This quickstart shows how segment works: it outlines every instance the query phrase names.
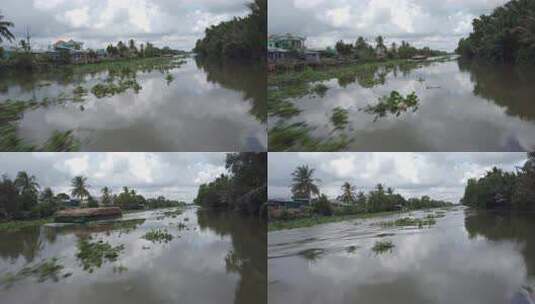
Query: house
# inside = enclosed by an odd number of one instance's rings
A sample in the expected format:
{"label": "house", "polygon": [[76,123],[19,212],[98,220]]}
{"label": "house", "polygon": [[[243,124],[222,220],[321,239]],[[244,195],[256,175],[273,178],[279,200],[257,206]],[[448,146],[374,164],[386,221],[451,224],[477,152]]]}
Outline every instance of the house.
{"label": "house", "polygon": [[284,35],[270,35],[268,38],[268,47],[275,48],[279,48],[287,50],[291,50],[304,51],[305,49],[305,37],[295,36],[291,34],[286,34]]}
{"label": "house", "polygon": [[272,199],[274,200],[269,200],[267,204],[268,208],[279,209],[284,209],[282,208],[291,209],[300,209],[308,205],[308,200],[304,199],[284,200]]}
{"label": "house", "polygon": [[288,51],[284,49],[280,48],[272,47],[268,47],[268,62],[276,62],[284,60],[288,58]]}
{"label": "house", "polygon": [[308,50],[304,52],[305,58],[306,61],[310,63],[319,63],[320,61],[320,53],[315,51],[308,51]]}
{"label": "house", "polygon": [[66,42],[62,40],[59,40],[53,44],[53,48],[58,51],[63,50],[71,51],[74,50],[82,50],[83,48],[83,44],[85,43],[81,42],[75,41],[71,39],[72,40],[70,40]]}
{"label": "house", "polygon": [[67,41],[59,40],[54,43],[48,50],[47,54],[53,61],[57,62],[62,60],[67,53],[70,57],[70,61],[75,64],[82,63],[88,63],[89,61],[88,52],[82,49],[84,44],[85,43],[76,41],[72,40]]}

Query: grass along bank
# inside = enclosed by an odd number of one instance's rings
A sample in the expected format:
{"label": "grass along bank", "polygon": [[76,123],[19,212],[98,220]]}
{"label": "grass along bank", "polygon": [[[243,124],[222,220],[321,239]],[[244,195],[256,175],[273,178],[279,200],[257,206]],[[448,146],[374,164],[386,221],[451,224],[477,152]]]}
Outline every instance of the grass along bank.
{"label": "grass along bank", "polygon": [[273,231],[293,229],[307,227],[311,227],[317,225],[338,222],[347,221],[357,219],[365,219],[377,217],[381,217],[399,214],[407,213],[408,212],[392,211],[384,211],[386,212],[370,213],[366,213],[350,215],[318,216],[288,220],[281,220],[270,222],[268,225],[268,231]]}
{"label": "grass along bank", "polygon": [[0,232],[15,232],[34,227],[43,225],[49,223],[53,222],[53,217],[48,217],[50,218],[45,218],[32,220],[14,221],[12,221],[0,222]]}

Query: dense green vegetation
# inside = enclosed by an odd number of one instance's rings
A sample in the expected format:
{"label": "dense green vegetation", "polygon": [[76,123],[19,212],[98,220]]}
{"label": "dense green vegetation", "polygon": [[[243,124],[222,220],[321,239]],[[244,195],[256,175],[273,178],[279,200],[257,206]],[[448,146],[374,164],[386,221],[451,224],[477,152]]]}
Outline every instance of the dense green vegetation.
{"label": "dense green vegetation", "polygon": [[379,36],[375,38],[375,47],[368,43],[363,37],[359,37],[354,44],[347,44],[342,41],[338,41],[335,47],[338,54],[342,56],[348,57],[365,62],[388,59],[409,59],[415,56],[423,56],[427,57],[442,56],[447,54],[447,52],[433,50],[428,47],[426,47],[419,49],[411,45],[407,42],[403,40],[399,46],[394,42],[388,48],[384,43],[384,37]]}
{"label": "dense green vegetation", "polygon": [[217,25],[209,27],[205,31],[205,37],[197,41],[194,51],[201,56],[219,58],[233,58],[240,59],[261,58],[265,57],[266,52],[267,24],[267,0],[255,0],[247,5],[250,10],[250,14],[244,18],[236,17],[232,20],[223,22]]}
{"label": "dense green vegetation", "polygon": [[464,57],[480,59],[491,62],[514,63],[518,64],[527,63],[535,64],[535,2],[531,0],[512,0],[504,5],[495,9],[491,15],[483,15],[473,20],[473,32],[466,38],[462,38],[459,42],[456,52]]}
{"label": "dense green vegetation", "polygon": [[91,195],[86,177],[77,176],[72,179],[70,196],[65,193],[54,194],[51,188],[44,188],[42,192],[35,176],[31,176],[21,170],[13,181],[5,174],[0,182],[0,231],[13,231],[46,223],[50,221],[50,217],[58,210],[71,207],[85,207],[116,206],[125,210],[134,209],[150,209],[176,207],[182,206],[186,203],[173,200],[169,200],[162,196],[148,199],[125,187],[119,195],[114,195],[108,186],[101,189],[102,199],[100,203]]}
{"label": "dense green vegetation", "polygon": [[494,208],[503,208],[519,210],[535,210],[535,153],[528,153],[528,159],[522,168],[518,168],[517,172],[506,172],[495,167],[484,176],[480,178],[473,178],[468,180],[462,200],[462,204],[473,207],[489,209]]}
{"label": "dense green vegetation", "polygon": [[[291,209],[283,207],[269,210],[270,230],[287,229],[355,218],[381,213],[399,212],[422,209],[445,207],[451,207],[452,203],[439,200],[434,200],[427,196],[407,199],[390,188],[385,188],[382,184],[378,184],[375,188],[367,193],[357,192],[356,187],[347,182],[342,185],[340,194],[335,200],[331,200],[325,195],[321,193],[317,184],[318,180],[313,176],[315,170],[306,165],[297,167],[292,174],[292,182],[291,189],[294,199],[310,202],[300,209]],[[411,223],[418,225],[430,225],[434,220],[435,216],[420,220],[415,220]]]}
{"label": "dense green vegetation", "polygon": [[226,156],[226,168],[229,172],[228,176],[224,174],[212,182],[206,184],[202,184],[199,188],[197,196],[194,201],[197,204],[204,207],[214,209],[224,209],[235,210],[245,214],[261,215],[261,207],[267,200],[267,153],[233,153]]}

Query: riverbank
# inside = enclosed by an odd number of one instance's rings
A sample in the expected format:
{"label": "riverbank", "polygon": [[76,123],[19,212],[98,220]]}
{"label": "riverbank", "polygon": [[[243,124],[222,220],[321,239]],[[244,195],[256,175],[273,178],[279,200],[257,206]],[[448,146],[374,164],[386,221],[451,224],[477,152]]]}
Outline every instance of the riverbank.
{"label": "riverbank", "polygon": [[35,220],[11,221],[0,222],[0,232],[16,232],[29,228],[43,225],[48,223],[52,223],[54,220],[53,216],[48,218],[36,219]]}
{"label": "riverbank", "polygon": [[364,219],[389,216],[398,214],[400,215],[405,214],[410,215],[410,213],[416,211],[431,212],[437,210],[449,210],[455,207],[438,207],[436,208],[432,208],[418,209],[406,211],[389,211],[373,213],[365,213],[349,215],[320,216],[301,218],[284,221],[275,221],[268,223],[268,231],[290,230],[298,228],[311,227],[317,225],[360,219]]}
{"label": "riverbank", "polygon": [[402,71],[407,71],[436,62],[446,62],[452,60],[452,56],[441,56],[422,61],[418,61],[407,59],[399,59],[375,62],[357,63],[341,66],[321,68],[312,68],[308,67],[300,71],[290,71],[278,73],[273,73],[268,76],[268,115],[272,116],[276,116],[287,119],[299,114],[301,111],[295,107],[289,99],[295,99],[310,95],[314,95],[321,98],[325,96],[329,88],[320,83],[312,85],[314,83],[335,79],[343,86],[357,81],[363,88],[371,88],[385,83],[387,74],[395,69]]}
{"label": "riverbank", "polygon": [[[100,99],[132,91],[137,94],[143,89],[137,78],[138,70],[144,73],[157,70],[164,74],[163,78],[168,84],[175,79],[168,71],[177,68],[186,63],[183,57],[158,57],[152,58],[129,59],[74,66],[61,66],[45,71],[33,71],[36,76],[58,80],[57,77],[67,80],[73,81],[73,86],[66,91],[59,91],[58,95],[39,98],[34,96],[29,100],[10,99],[8,89],[6,90],[7,99],[0,104],[0,151],[58,151],[71,152],[80,150],[80,143],[73,135],[74,130],[62,131],[56,131],[44,144],[38,145],[26,143],[21,137],[18,132],[19,121],[23,118],[25,111],[72,103],[79,103],[80,110],[84,110],[83,102],[91,95],[97,99]],[[31,84],[36,91],[46,90],[53,85],[53,81],[42,81]],[[0,78],[15,79],[20,71],[7,71]],[[86,84],[85,75],[94,75],[103,72],[90,84]]]}

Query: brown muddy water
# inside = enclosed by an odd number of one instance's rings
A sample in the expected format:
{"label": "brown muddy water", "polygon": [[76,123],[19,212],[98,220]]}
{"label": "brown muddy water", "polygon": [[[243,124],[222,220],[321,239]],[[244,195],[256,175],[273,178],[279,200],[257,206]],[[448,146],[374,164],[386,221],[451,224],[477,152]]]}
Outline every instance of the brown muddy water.
{"label": "brown muddy water", "polygon": [[[409,227],[386,227],[376,224],[406,215],[400,215],[342,222],[292,230],[270,232],[268,236],[268,303],[276,304],[287,303],[380,303],[450,303],[491,304],[528,303],[529,297],[535,298],[535,214],[522,215],[510,213],[466,210],[460,207],[446,212],[444,217],[436,218],[436,225],[427,228]],[[378,241],[391,241],[394,247],[383,251],[376,251],[372,249]],[[415,217],[424,217],[430,212],[421,211],[411,213]]]}
{"label": "brown muddy water", "polygon": [[[532,151],[535,147],[535,69],[525,71],[507,66],[487,66],[475,63],[468,63],[454,60],[444,62],[422,63],[413,65],[397,65],[393,68],[378,67],[371,71],[375,82],[371,85],[368,81],[368,75],[357,75],[352,78],[336,78],[320,82],[329,88],[323,97],[313,94],[290,100],[301,113],[289,119],[278,117],[270,117],[270,128],[280,123],[287,125],[298,123],[306,123],[312,130],[308,135],[315,139],[325,141],[345,136],[352,141],[341,150],[351,151]],[[418,106],[405,112],[389,114],[379,117],[362,110],[369,105],[376,105],[381,97],[388,95],[393,91],[397,91],[404,96],[415,92],[419,100]],[[330,120],[333,110],[338,107],[348,111],[348,125],[338,131]],[[302,150],[307,148],[286,146],[285,150],[297,149]],[[321,83],[316,81],[312,86]]]}
{"label": "brown muddy water", "polygon": [[89,92],[82,102],[70,102],[49,105],[27,110],[19,123],[18,135],[27,143],[37,145],[44,143],[55,131],[71,131],[80,142],[82,151],[265,151],[267,143],[265,110],[266,106],[265,71],[263,65],[247,63],[209,63],[198,61],[194,58],[186,58],[186,64],[168,70],[173,79],[166,79],[168,73],[152,69],[135,70],[135,78],[142,88],[137,93],[132,90],[99,99],[89,91],[96,83],[103,83],[108,76],[107,70],[90,73],[70,73],[68,68],[45,73],[16,73],[0,75],[0,102],[7,100],[35,100],[40,102],[46,98],[54,100],[63,94],[69,95],[79,85],[85,87]]}
{"label": "brown muddy water", "polygon": [[[0,287],[0,303],[81,303],[226,303],[266,303],[266,225],[257,219],[241,217],[230,213],[197,212],[197,208],[190,208],[180,215],[164,215],[165,210],[150,211],[128,214],[119,221],[101,222],[92,226],[51,224],[19,232],[0,232],[0,278],[4,278]],[[105,256],[99,261],[77,257],[83,239],[115,247],[125,245],[114,260]],[[39,273],[22,276],[20,280],[5,281],[7,273],[20,274],[20,269],[57,257],[58,264],[62,266],[55,278],[47,275],[41,283]],[[171,241],[154,242],[141,238],[152,229],[166,229],[173,237]]]}

